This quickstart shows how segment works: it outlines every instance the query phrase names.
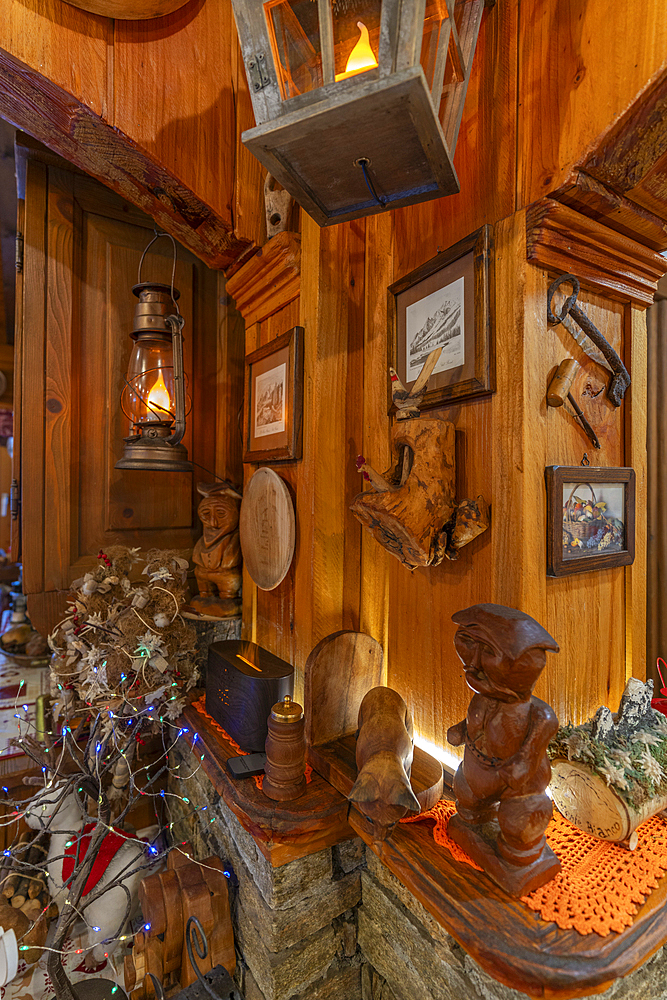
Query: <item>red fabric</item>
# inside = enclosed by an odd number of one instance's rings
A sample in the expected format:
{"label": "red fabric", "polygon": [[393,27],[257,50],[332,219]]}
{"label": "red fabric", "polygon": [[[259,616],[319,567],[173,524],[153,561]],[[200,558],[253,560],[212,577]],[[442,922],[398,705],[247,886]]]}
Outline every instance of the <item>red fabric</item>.
{"label": "red fabric", "polygon": [[[116,854],[128,839],[138,839],[131,834],[112,831],[105,836],[95,859],[94,864],[83,891],[85,897],[98,883]],[[84,860],[89,846],[92,834],[97,824],[91,823],[85,825],[78,837],[71,842],[70,846],[65,849],[62,876],[65,883],[74,871],[77,855],[79,864]]]}

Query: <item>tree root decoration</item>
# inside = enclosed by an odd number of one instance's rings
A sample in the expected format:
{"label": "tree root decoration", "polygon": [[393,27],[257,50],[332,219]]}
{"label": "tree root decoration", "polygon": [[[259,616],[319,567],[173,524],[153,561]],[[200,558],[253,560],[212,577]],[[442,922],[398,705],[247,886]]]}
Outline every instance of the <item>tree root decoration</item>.
{"label": "tree root decoration", "polygon": [[[489,508],[483,497],[457,502],[455,498],[455,428],[451,422],[435,418],[421,418],[406,419],[395,424],[392,433],[392,448],[398,459],[397,467],[382,475],[376,473],[360,455],[356,465],[374,489],[356,496],[350,508],[357,518],[374,536],[378,542],[412,571],[419,566],[437,566],[444,558],[457,559],[459,550],[489,527]],[[408,475],[404,475],[406,449],[410,457]]]}

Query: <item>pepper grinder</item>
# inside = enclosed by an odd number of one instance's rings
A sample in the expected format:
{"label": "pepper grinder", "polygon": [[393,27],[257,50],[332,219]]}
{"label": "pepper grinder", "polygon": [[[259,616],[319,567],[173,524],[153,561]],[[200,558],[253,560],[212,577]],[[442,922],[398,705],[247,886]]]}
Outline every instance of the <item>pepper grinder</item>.
{"label": "pepper grinder", "polygon": [[268,735],[265,746],[267,758],[262,788],[265,794],[272,799],[280,801],[295,799],[304,793],[306,787],[305,770],[305,754],[304,717],[302,707],[286,695],[284,699],[273,706],[268,721]]}

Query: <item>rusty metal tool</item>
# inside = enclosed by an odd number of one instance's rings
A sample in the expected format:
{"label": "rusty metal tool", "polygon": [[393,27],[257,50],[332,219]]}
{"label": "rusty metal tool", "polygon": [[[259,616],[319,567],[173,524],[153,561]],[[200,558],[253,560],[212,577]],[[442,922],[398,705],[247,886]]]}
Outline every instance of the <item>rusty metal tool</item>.
{"label": "rusty metal tool", "polygon": [[574,359],[569,358],[561,362],[548,388],[547,395],[547,404],[555,408],[563,405],[566,398],[572,406],[585,432],[595,448],[600,449],[601,445],[594,431],[573,396],[570,390],[576,375],[580,367],[579,363]]}
{"label": "rusty metal tool", "polygon": [[[579,307],[576,302],[580,289],[580,282],[573,274],[563,274],[552,283],[547,292],[547,316],[549,324],[558,325],[569,314],[576,323],[602,354],[612,370],[612,377],[607,388],[607,396],[615,406],[620,406],[625,393],[631,382],[629,374],[619,356],[600,331]],[[557,315],[553,313],[551,306],[554,294],[564,282],[572,285],[573,290],[566,300],[561,310]]]}

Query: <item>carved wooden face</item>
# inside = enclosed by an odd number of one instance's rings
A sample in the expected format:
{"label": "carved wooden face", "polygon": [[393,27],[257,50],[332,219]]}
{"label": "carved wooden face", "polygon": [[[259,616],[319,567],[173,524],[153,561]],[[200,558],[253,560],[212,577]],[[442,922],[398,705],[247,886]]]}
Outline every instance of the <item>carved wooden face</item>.
{"label": "carved wooden face", "polygon": [[221,536],[229,533],[237,527],[239,518],[239,502],[232,497],[221,495],[205,498],[198,507],[198,515],[205,527],[213,529]]}
{"label": "carved wooden face", "polygon": [[532,647],[515,659],[493,646],[472,627],[460,627],[456,632],[454,642],[457,653],[465,668],[466,683],[475,692],[494,699],[507,702],[524,700],[529,697],[546,661],[546,655],[544,649]]}

